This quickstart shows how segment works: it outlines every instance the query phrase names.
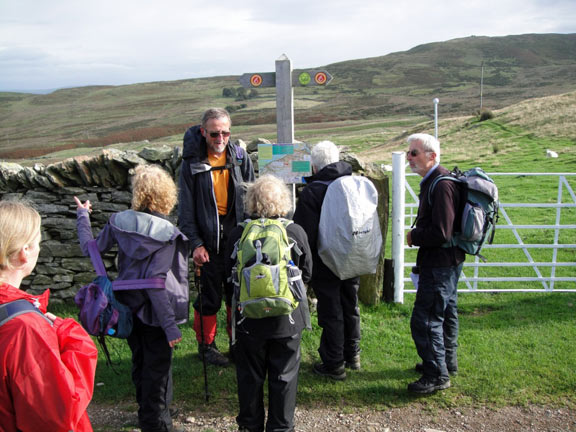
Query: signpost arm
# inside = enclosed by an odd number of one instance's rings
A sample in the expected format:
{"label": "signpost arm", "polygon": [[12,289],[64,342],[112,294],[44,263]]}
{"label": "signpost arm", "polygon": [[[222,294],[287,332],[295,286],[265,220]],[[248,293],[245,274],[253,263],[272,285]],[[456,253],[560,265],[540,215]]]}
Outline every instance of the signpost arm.
{"label": "signpost arm", "polygon": [[277,140],[278,144],[290,144],[294,142],[294,113],[291,60],[284,54],[276,61],[276,98],[277,120]]}

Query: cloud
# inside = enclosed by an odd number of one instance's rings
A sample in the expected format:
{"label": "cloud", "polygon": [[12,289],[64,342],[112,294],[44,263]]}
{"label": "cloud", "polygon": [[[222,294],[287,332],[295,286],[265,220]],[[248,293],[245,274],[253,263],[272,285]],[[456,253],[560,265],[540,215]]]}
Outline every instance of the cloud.
{"label": "cloud", "polygon": [[292,60],[294,68],[317,67],[340,61],[377,56],[409,49],[417,45],[473,35],[499,36],[527,33],[574,32],[576,28],[576,3],[572,0],[470,0],[466,2],[447,0],[402,2],[381,0],[355,2],[340,0],[273,0],[222,0],[214,4],[195,0],[166,0],[162,2],[126,0],[121,1],[103,0],[97,2],[26,0],[0,3],[0,88],[45,88],[97,84],[117,84],[223,75],[239,75],[245,72],[273,71],[276,58],[285,53]]}

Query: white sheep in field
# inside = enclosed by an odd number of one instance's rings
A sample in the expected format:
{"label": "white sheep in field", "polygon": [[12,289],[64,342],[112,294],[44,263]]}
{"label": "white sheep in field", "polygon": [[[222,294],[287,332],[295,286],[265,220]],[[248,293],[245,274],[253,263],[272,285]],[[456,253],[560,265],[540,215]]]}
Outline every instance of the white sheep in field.
{"label": "white sheep in field", "polygon": [[546,156],[549,157],[554,158],[558,158],[558,154],[555,152],[551,150],[547,149],[546,152]]}

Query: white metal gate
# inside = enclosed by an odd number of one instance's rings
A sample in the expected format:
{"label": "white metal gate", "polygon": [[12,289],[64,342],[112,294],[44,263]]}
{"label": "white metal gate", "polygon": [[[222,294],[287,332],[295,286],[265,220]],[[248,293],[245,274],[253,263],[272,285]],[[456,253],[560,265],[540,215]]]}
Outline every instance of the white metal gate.
{"label": "white metal gate", "polygon": [[[506,201],[506,196],[500,196],[500,219],[496,227],[497,231],[495,245],[485,245],[483,249],[506,250],[509,256],[514,249],[520,253],[513,261],[497,261],[491,257],[488,262],[483,262],[477,257],[467,256],[460,280],[459,292],[576,292],[576,259],[573,253],[576,248],[576,194],[566,178],[575,177],[576,173],[488,173],[498,183],[496,176],[514,176],[519,178],[519,185],[524,178],[542,177],[556,177],[558,181],[556,203],[512,203]],[[410,282],[410,278],[406,276],[407,270],[414,266],[416,262],[406,262],[405,253],[418,248],[409,248],[405,243],[405,230],[410,229],[418,208],[418,194],[406,180],[406,176],[417,176],[405,173],[405,152],[394,152],[393,157],[392,217],[392,251],[394,271],[395,302],[403,302],[404,292],[415,292],[415,289],[405,288],[405,282]],[[538,209],[554,212],[554,222],[542,224],[535,223],[523,224],[514,224],[513,209]],[[551,241],[534,243],[530,242],[525,233],[535,230],[553,234]],[[503,242],[498,240],[506,229],[513,239]],[[520,269],[521,276],[505,276],[513,268]],[[540,256],[551,252],[551,256],[543,261]],[[496,286],[503,283],[505,287]],[[414,256],[416,252],[408,252]],[[486,250],[486,255],[492,252]]]}

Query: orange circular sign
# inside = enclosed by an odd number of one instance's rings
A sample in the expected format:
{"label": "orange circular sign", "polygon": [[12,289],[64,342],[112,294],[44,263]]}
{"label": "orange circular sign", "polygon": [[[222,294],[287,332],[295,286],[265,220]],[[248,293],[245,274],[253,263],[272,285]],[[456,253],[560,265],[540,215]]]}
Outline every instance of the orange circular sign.
{"label": "orange circular sign", "polygon": [[257,74],[255,74],[250,77],[250,84],[254,87],[258,87],[263,84],[263,79],[261,75]]}
{"label": "orange circular sign", "polygon": [[327,81],[327,76],[325,72],[319,72],[314,75],[314,80],[318,85],[322,85],[326,83]]}

